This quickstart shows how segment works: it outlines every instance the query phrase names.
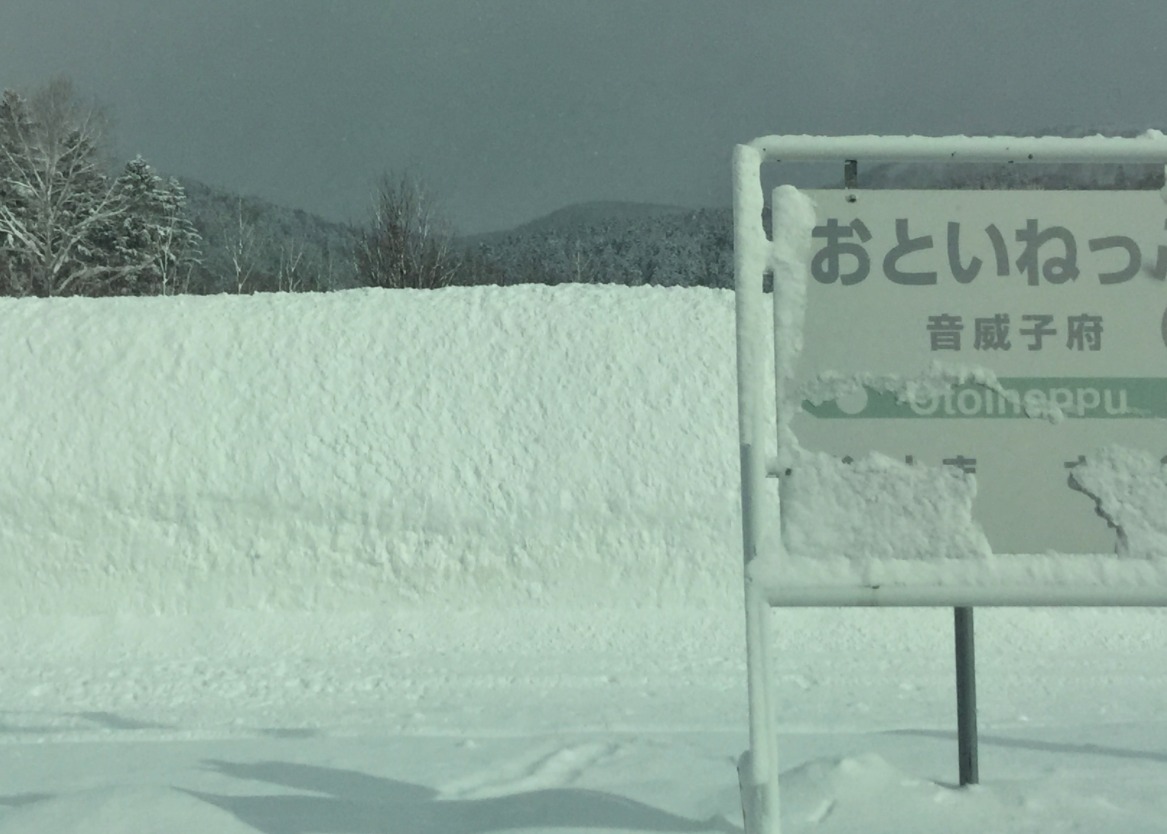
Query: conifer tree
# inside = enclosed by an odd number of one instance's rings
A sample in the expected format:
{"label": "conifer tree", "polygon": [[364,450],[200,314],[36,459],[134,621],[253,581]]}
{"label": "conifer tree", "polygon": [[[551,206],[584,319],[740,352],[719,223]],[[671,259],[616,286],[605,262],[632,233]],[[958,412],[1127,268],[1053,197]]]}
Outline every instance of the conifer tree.
{"label": "conifer tree", "polygon": [[110,261],[122,270],[118,290],[134,295],[157,294],[166,295],[182,291],[191,269],[198,261],[201,239],[187,216],[185,192],[175,179],[163,180],[140,155],[127,163],[117,182],[118,197],[124,208],[112,238],[112,251]]}
{"label": "conifer tree", "polygon": [[47,296],[173,293],[178,290],[198,257],[200,238],[186,215],[185,194],[176,180],[162,180],[140,156],[126,165],[120,177],[109,176],[104,160],[104,125],[99,109],[78,99],[69,81],[58,78],[28,97],[7,90],[0,101],[0,293]]}

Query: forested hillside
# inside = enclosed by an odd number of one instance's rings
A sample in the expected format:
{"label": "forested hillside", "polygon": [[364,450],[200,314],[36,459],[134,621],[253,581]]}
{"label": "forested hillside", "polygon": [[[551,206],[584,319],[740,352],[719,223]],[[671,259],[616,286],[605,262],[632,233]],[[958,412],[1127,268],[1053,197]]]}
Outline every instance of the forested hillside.
{"label": "forested hillside", "polygon": [[191,282],[190,291],[204,294],[224,292],[243,293],[274,291],[326,291],[357,286],[353,257],[359,232],[351,226],[331,222],[305,211],[286,208],[256,197],[243,196],[187,178],[182,178],[190,219],[202,238],[201,258]]}
{"label": "forested hillside", "polygon": [[611,204],[613,209],[607,216],[584,206],[576,222],[563,222],[575,212],[560,212],[557,222],[535,222],[508,233],[486,236],[471,241],[466,252],[477,283],[517,284],[526,283],[611,283],[637,285],[732,287],[732,218],[729,209],[660,209],[637,212],[625,204]]}

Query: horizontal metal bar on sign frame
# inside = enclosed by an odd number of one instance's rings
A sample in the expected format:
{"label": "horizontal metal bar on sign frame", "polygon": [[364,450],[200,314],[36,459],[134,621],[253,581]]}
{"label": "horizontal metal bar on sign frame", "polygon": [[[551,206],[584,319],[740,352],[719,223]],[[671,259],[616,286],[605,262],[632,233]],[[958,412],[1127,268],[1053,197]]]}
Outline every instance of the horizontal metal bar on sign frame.
{"label": "horizontal metal bar on sign frame", "polygon": [[766,598],[773,607],[1167,607],[1167,587],[1126,585],[1118,586],[920,586],[889,584],[861,586],[790,586],[766,589]]}
{"label": "horizontal metal bar on sign frame", "polygon": [[1079,138],[1056,137],[908,136],[858,136],[775,135],[757,138],[748,144],[767,161],[824,162],[855,159],[867,162],[922,162],[935,161],[958,162],[1067,163],[1123,163],[1167,164],[1167,136],[1155,129],[1137,137],[1108,137],[1099,135]]}

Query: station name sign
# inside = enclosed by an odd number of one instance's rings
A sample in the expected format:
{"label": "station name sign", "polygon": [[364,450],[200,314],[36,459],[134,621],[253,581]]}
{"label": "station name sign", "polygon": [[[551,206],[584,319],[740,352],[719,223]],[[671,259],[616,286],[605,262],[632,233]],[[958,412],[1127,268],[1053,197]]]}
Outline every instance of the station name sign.
{"label": "station name sign", "polygon": [[[871,450],[922,463],[957,465],[977,476],[976,514],[996,552],[1105,552],[1114,549],[1115,534],[1096,513],[1092,501],[1067,483],[1067,468],[1105,445],[1127,445],[1167,459],[1167,204],[1159,191],[837,191],[808,191],[816,204],[803,339],[796,380],[805,394],[793,427],[802,445],[851,459]],[[938,367],[952,369],[952,377],[994,380],[916,389],[912,395],[868,380],[918,376]],[[822,399],[824,374],[857,381]]]}

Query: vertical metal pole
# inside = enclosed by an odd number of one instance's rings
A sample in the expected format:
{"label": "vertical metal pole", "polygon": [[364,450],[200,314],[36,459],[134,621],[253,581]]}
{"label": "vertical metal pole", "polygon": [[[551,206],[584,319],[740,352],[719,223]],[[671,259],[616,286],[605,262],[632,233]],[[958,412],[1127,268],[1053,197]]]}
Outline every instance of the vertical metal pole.
{"label": "vertical metal pole", "polygon": [[956,685],[958,729],[959,782],[962,786],[979,783],[975,665],[974,628],[973,608],[969,607],[954,608]]}
{"label": "vertical metal pole", "polygon": [[[767,258],[762,217],[764,202],[760,178],[761,157],[754,149],[740,145],[734,151],[734,248],[738,406],[741,461],[741,506],[744,570],[757,557],[762,538],[762,514],[757,504],[765,488],[765,463],[763,451],[762,399],[765,381],[763,350],[765,322],[760,316],[763,293],[763,279]],[[741,789],[747,834],[780,834],[778,755],[770,677],[770,608],[765,596],[744,577],[750,749],[740,768]]]}

